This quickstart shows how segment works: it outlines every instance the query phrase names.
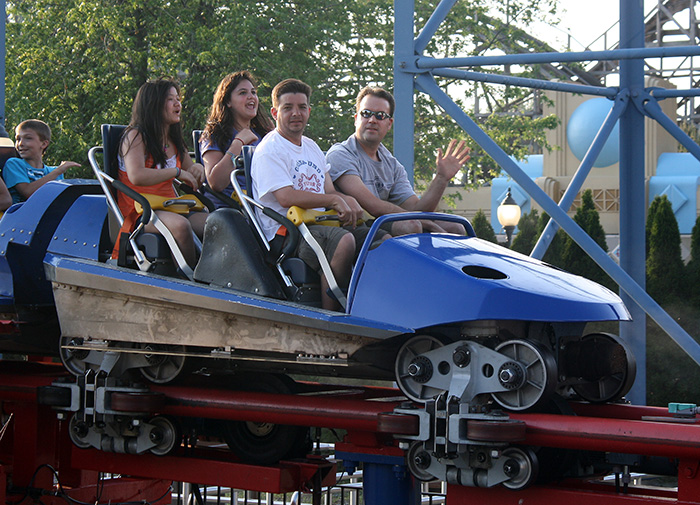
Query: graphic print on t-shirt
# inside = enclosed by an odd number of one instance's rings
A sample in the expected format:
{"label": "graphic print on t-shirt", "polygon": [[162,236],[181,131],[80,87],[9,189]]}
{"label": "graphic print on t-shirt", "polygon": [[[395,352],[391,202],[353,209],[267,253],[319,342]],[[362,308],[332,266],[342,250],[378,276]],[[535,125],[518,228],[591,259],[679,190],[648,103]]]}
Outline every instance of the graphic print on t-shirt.
{"label": "graphic print on t-shirt", "polygon": [[324,181],[324,174],[321,168],[311,161],[307,160],[297,160],[296,165],[292,171],[292,177],[294,189],[316,193],[320,193],[323,191]]}

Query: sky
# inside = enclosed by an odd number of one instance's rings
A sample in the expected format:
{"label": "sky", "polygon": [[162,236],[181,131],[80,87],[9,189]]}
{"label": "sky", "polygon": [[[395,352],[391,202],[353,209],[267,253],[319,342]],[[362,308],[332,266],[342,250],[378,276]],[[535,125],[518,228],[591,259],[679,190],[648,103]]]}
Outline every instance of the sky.
{"label": "sky", "polygon": [[[619,20],[619,1],[611,0],[560,0],[559,7],[561,22],[559,26],[554,28],[544,26],[538,27],[536,32],[538,36],[559,50],[567,50],[568,33],[571,35],[570,46],[570,51],[580,51],[590,45],[593,50],[604,50],[602,38],[595,42],[604,32],[612,27]],[[643,0],[645,17],[656,5],[658,0]],[[610,35],[616,43],[619,37],[619,25],[610,30]]]}

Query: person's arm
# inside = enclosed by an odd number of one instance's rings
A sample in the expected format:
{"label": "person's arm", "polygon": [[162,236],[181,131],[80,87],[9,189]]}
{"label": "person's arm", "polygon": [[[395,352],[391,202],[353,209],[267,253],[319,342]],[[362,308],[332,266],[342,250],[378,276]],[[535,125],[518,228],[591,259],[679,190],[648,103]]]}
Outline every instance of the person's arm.
{"label": "person's arm", "polygon": [[449,183],[463,166],[470,157],[469,155],[470,149],[466,145],[465,141],[458,141],[452,138],[444,154],[441,148],[438,149],[436,160],[436,175],[420,198],[416,197],[410,197],[400,205],[405,209],[411,211],[416,211],[431,212],[435,210],[440,202],[443,194]]}
{"label": "person's arm", "polygon": [[343,199],[349,210],[348,216],[339,214],[339,217],[343,225],[351,225],[354,229],[358,221],[358,220],[362,218],[364,213],[363,209],[357,200],[353,197],[337,191],[330,177],[327,175],[324,182],[324,190],[326,194],[338,196]]}
{"label": "person's arm", "polygon": [[215,149],[208,150],[202,155],[207,180],[212,189],[218,191],[222,191],[230,184],[230,175],[234,168],[233,159],[241,153],[243,145],[253,144],[259,138],[249,129],[243,129],[232,140],[225,152]]}
{"label": "person's arm", "polygon": [[[194,188],[199,187],[197,179],[185,169],[176,167],[172,168],[156,169],[146,168],[145,163],[146,154],[145,147],[141,135],[135,130],[131,130],[125,140],[120,147],[121,152],[128,177],[132,184],[139,186],[152,186],[177,177],[183,182]],[[189,162],[188,167],[194,165],[188,155],[183,156],[183,163]],[[125,147],[125,143],[128,147],[128,151],[124,153]]]}
{"label": "person's arm", "polygon": [[[142,137],[135,129],[129,131],[127,137],[121,144],[120,149],[127,175],[131,183],[137,186],[151,186],[174,178],[180,175],[181,170],[177,168],[169,168],[156,170],[145,167],[146,152]],[[124,151],[128,146],[128,151]]]}
{"label": "person's arm", "polygon": [[297,206],[305,209],[322,208],[326,208],[336,210],[340,219],[343,224],[349,224],[357,220],[357,214],[353,212],[342,197],[337,194],[327,194],[315,193],[307,191],[297,190],[290,186],[286,186],[272,192],[281,206],[288,208],[292,206]]}
{"label": "person's arm", "polygon": [[0,177],[0,211],[4,211],[12,205],[12,198],[8,189],[3,179]]}
{"label": "person's arm", "polygon": [[14,187],[24,200],[28,199],[28,198],[42,186],[48,182],[55,180],[66,172],[68,168],[81,166],[80,164],[70,161],[62,161],[60,165],[50,172],[39,179],[28,183],[24,182],[16,184]]}
{"label": "person's arm", "polygon": [[408,210],[389,202],[382,200],[373,194],[365,185],[361,178],[357,175],[346,173],[338,178],[335,182],[336,187],[344,194],[353,197],[359,204],[364,209],[373,216],[377,217],[388,214],[404,212]]}
{"label": "person's arm", "polygon": [[[205,173],[203,165],[199,163],[194,163],[188,153],[185,153],[181,162],[181,173],[178,179],[195,189],[199,188],[205,181]],[[187,174],[192,176],[193,181],[188,181]],[[186,173],[187,175],[182,175]]]}

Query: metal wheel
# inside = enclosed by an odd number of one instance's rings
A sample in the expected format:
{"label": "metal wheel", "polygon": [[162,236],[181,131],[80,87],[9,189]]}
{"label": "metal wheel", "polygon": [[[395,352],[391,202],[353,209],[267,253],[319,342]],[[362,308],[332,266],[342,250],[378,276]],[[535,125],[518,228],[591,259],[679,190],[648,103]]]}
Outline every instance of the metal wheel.
{"label": "metal wheel", "polygon": [[69,433],[71,441],[79,448],[83,449],[91,447],[91,445],[88,439],[89,429],[87,423],[81,419],[79,419],[77,414],[74,414],[69,423]]}
{"label": "metal wheel", "polygon": [[163,384],[172,382],[183,374],[187,364],[187,358],[184,354],[186,350],[184,346],[149,344],[142,344],[142,349],[149,351],[154,351],[154,354],[146,353],[144,356],[149,365],[140,369],[142,375],[151,382],[159,384]]}
{"label": "metal wheel", "polygon": [[175,423],[169,418],[161,416],[157,416],[150,420],[150,424],[155,426],[150,432],[149,437],[156,445],[150,449],[150,453],[160,456],[168,454],[181,444],[181,436],[179,430]]}
{"label": "metal wheel", "polygon": [[583,399],[592,403],[603,403],[619,399],[629,392],[634,382],[636,374],[636,361],[629,347],[616,335],[605,333],[594,333],[583,336],[581,340],[589,356],[585,357],[597,371],[595,379],[589,382],[572,386],[574,391]]}
{"label": "metal wheel", "polygon": [[61,361],[66,369],[72,374],[76,376],[83,376],[86,369],[86,364],[84,361],[87,357],[90,351],[84,350],[67,349],[63,346],[81,346],[84,342],[83,338],[74,337],[61,337],[59,345],[59,354]]}
{"label": "metal wheel", "polygon": [[425,449],[422,442],[418,441],[412,443],[406,454],[407,465],[410,471],[416,479],[426,482],[434,480],[437,478],[426,471],[430,465],[432,458],[430,454]]}
{"label": "metal wheel", "polygon": [[443,392],[444,390],[424,385],[433,375],[432,364],[420,355],[441,347],[445,344],[436,337],[425,335],[419,335],[408,340],[398,351],[395,363],[395,375],[397,383],[400,389],[408,398],[417,402],[423,402]]}
{"label": "metal wheel", "polygon": [[525,410],[534,406],[544,399],[548,398],[555,389],[557,378],[557,366],[555,360],[550,351],[535,342],[530,342],[522,340],[514,340],[501,343],[495,350],[513,360],[503,365],[498,372],[501,383],[510,390],[491,394],[494,400],[507,409],[515,411]]}
{"label": "metal wheel", "polygon": [[[268,422],[234,421],[227,421],[222,424],[222,436],[229,447],[243,462],[254,464],[267,465],[276,463],[282,459],[306,456],[311,448],[310,443],[309,428],[301,426],[280,425]],[[269,374],[236,374],[238,390],[281,394],[292,393],[296,385],[289,377]]]}
{"label": "metal wheel", "polygon": [[536,455],[530,450],[524,450],[519,448],[511,447],[503,451],[502,457],[505,458],[504,471],[510,479],[503,483],[504,487],[514,490],[524,489],[534,482],[537,477],[538,471],[538,461]]}

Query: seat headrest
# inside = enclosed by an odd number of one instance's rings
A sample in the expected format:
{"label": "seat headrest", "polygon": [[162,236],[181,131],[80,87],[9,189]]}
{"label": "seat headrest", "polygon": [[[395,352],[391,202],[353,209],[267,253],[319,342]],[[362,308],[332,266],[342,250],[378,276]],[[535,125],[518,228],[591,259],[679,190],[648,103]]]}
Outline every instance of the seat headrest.
{"label": "seat headrest", "polygon": [[122,136],[127,127],[125,125],[107,124],[103,124],[101,128],[104,160],[104,172],[110,176],[116,178],[118,174],[117,155]]}

